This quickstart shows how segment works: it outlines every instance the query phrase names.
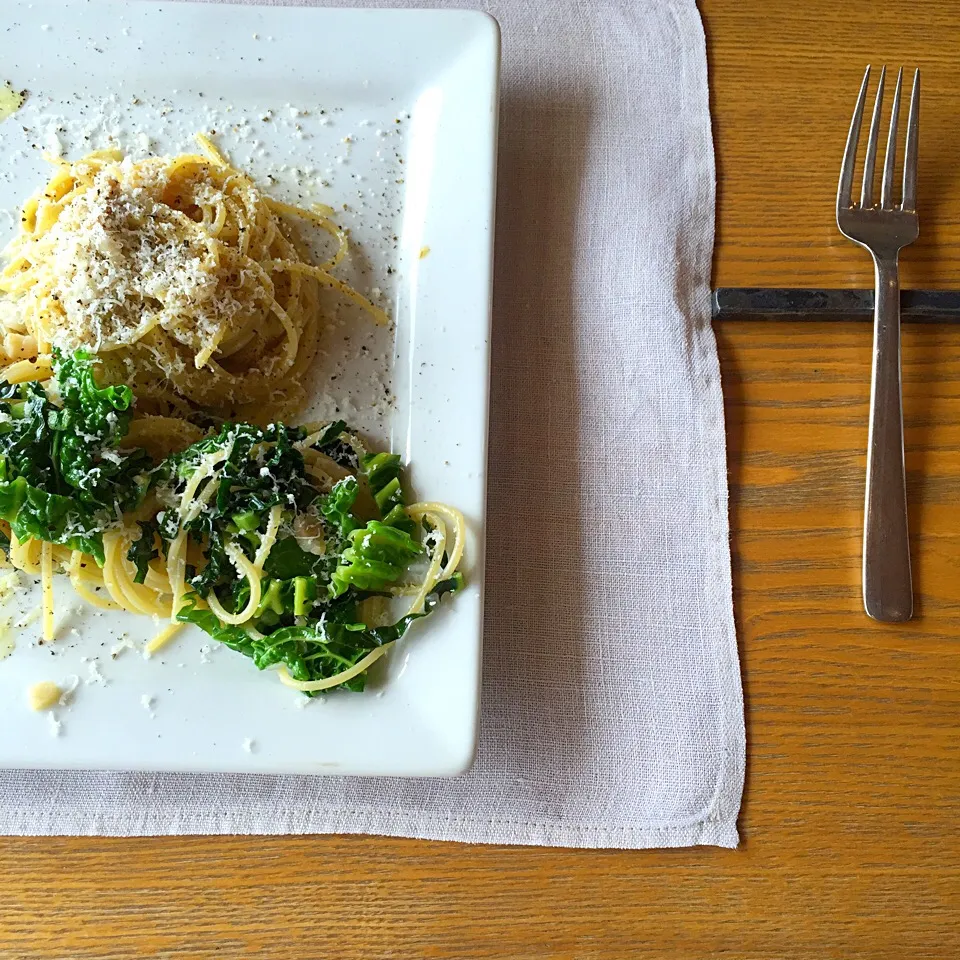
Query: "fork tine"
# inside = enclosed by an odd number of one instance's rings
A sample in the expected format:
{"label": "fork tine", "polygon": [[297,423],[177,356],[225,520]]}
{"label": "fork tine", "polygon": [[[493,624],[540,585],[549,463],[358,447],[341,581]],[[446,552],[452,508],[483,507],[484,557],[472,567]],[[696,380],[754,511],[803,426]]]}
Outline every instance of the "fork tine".
{"label": "fork tine", "polygon": [[852,207],[852,188],[857,149],[871,67],[868,65],[865,72],[849,130],[846,146],[842,163],[837,202],[838,211]]}
{"label": "fork tine", "polygon": [[896,142],[903,71],[902,66],[898,73],[891,112],[890,123],[883,170],[881,194],[881,208],[885,210],[893,210],[894,202],[892,197],[896,158]]}
{"label": "fork tine", "polygon": [[885,67],[882,67],[879,79],[864,164],[862,189],[861,194],[861,207],[867,209],[873,206],[873,185],[879,136],[880,118],[883,99],[885,75]]}
{"label": "fork tine", "polygon": [[920,72],[918,68],[915,72],[908,119],[906,149],[904,159],[903,182],[903,198],[902,209],[908,211],[916,211],[917,179],[918,139],[920,80]]}

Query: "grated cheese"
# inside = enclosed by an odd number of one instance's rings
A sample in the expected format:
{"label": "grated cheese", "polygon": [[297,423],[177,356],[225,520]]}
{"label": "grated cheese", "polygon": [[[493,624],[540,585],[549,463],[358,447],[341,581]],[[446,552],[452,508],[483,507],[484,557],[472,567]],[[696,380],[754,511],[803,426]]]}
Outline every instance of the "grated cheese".
{"label": "grated cheese", "polygon": [[61,706],[68,706],[70,703],[79,685],[80,679],[76,674],[70,676],[60,688],[60,695],[57,702]]}
{"label": "grated cheese", "polygon": [[25,614],[15,623],[15,627],[20,628],[26,627],[41,616],[42,610],[41,606],[36,606]]}
{"label": "grated cheese", "polygon": [[99,669],[98,664],[94,661],[87,661],[88,676],[83,682],[88,685],[95,684],[106,687],[108,682]]}
{"label": "grated cheese", "polygon": [[110,652],[111,658],[115,659],[127,649],[133,650],[137,650],[137,645],[132,641],[128,635],[124,633],[120,637],[118,642],[112,647]]}
{"label": "grated cheese", "polygon": [[[147,161],[136,166],[128,158],[96,174],[92,186],[66,205],[42,243],[49,245],[52,272],[50,293],[66,315],[53,334],[54,343],[68,351],[84,345],[98,351],[135,343],[145,330],[158,324],[169,329],[186,315],[191,315],[195,322],[186,339],[199,348],[242,308],[232,294],[219,288],[216,250],[212,239],[199,231],[184,232],[182,214],[160,201],[166,180],[163,164]],[[214,204],[223,199],[209,184],[202,184],[194,193],[195,202]]]}

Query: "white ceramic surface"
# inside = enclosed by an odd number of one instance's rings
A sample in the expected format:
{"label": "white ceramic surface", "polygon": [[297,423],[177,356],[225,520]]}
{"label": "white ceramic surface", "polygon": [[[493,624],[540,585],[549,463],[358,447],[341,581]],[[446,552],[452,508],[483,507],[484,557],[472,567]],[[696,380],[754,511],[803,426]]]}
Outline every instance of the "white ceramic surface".
{"label": "white ceramic surface", "polygon": [[[470,765],[475,749],[481,650],[484,515],[499,36],[494,20],[473,12],[342,10],[186,4],[63,2],[5,2],[0,29],[2,77],[30,94],[23,108],[0,125],[0,145],[6,161],[0,174],[0,240],[13,235],[17,206],[48,173],[43,150],[74,156],[114,141],[134,153],[189,150],[191,133],[211,130],[236,163],[249,169],[281,199],[328,202],[340,208],[359,246],[346,275],[362,289],[380,295],[397,317],[396,333],[372,330],[347,310],[327,336],[316,369],[313,412],[332,417],[337,411],[405,455],[416,497],[443,500],[462,508],[471,526],[465,566],[469,587],[410,632],[366,694],[335,693],[310,702],[192,628],[150,661],[138,650],[156,629],[150,621],[86,609],[65,583],[58,583],[59,640],[50,648],[38,646],[37,589],[7,604],[18,647],[0,666],[0,766],[383,775],[455,775]],[[47,716],[29,710],[25,690],[38,680],[67,681],[80,678],[70,703]]]}

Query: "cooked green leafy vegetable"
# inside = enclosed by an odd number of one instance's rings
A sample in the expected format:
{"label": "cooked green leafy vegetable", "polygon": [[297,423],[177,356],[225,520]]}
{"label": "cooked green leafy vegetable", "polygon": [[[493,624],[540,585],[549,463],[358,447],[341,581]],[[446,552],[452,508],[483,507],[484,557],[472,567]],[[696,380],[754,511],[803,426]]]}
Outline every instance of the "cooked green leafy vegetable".
{"label": "cooked green leafy vegetable", "polygon": [[7,385],[0,397],[0,516],[10,524],[12,533],[21,541],[31,537],[85,551],[103,563],[102,532],[119,523],[119,517],[141,504],[150,482],[151,460],[144,450],[125,451],[118,449],[129,428],[133,396],[128,387],[98,387],[94,375],[94,359],[82,350],[67,359],[54,351],[54,369],[59,397],[56,403],[38,383]]}
{"label": "cooked green leafy vegetable", "polygon": [[[407,614],[395,623],[371,629],[356,618],[355,602],[340,603],[329,608],[327,617],[304,624],[282,627],[267,635],[256,637],[241,626],[223,625],[210,610],[197,609],[195,600],[179,613],[178,619],[199,626],[221,643],[251,658],[259,669],[282,664],[295,680],[309,681],[332,677],[351,668],[375,649],[394,643],[403,636],[411,623],[430,614],[443,594],[457,591],[462,585],[462,575],[458,574],[437,585],[428,597],[421,612]],[[364,689],[365,675],[361,674],[341,684],[344,688],[359,691]]]}
{"label": "cooked green leafy vegetable", "polygon": [[[204,545],[206,564],[191,580],[191,586],[204,598],[210,590],[230,590],[236,587],[236,571],[226,552],[227,544],[235,541],[253,555],[267,524],[271,507],[280,506],[292,517],[306,511],[318,496],[318,491],[307,481],[303,456],[295,445],[306,437],[303,428],[274,424],[262,428],[249,424],[226,424],[218,432],[167,458],[154,474],[155,483],[166,493],[160,499],[176,501],[183,494],[195,472],[213,457],[218,458],[216,478],[206,482],[218,485],[206,506],[184,525],[193,541]],[[174,539],[179,528],[178,517],[165,510],[160,521],[161,534],[168,540]]]}
{"label": "cooked green leafy vegetable", "polygon": [[93,358],[82,350],[67,359],[55,350],[55,370],[60,397],[60,408],[48,412],[48,422],[53,435],[53,459],[59,475],[80,501],[94,509],[105,507],[127,511],[137,506],[142,500],[147,484],[146,472],[153,465],[145,451],[137,450],[121,454],[115,450],[129,431],[134,396],[128,386],[98,387],[95,379]]}
{"label": "cooked green leafy vegetable", "polygon": [[422,547],[406,531],[377,520],[370,520],[366,526],[355,530],[349,536],[349,544],[341,552],[339,562],[331,577],[330,592],[335,597],[342,595],[352,586],[366,592],[381,592],[400,578],[413,560],[423,552]]}
{"label": "cooked green leafy vegetable", "polygon": [[[293,680],[363,690],[365,657],[399,639],[413,622],[430,614],[442,595],[462,586],[458,573],[433,586],[420,607],[391,622],[372,626],[363,614],[371,597],[387,597],[418,577],[410,565],[429,561],[420,526],[406,512],[399,456],[386,453],[366,454],[342,421],[333,422],[318,435],[283,424],[224,423],[195,443],[155,464],[143,449],[124,449],[135,401],[130,387],[99,384],[96,358],[80,350],[68,358],[54,352],[54,381],[46,387],[36,383],[0,386],[0,514],[18,540],[33,538],[78,549],[104,564],[104,533],[122,530],[136,585],[146,583],[152,564],[176,553],[187,573],[177,620],[197,625],[221,643],[251,658],[259,669],[282,665]],[[305,457],[320,454],[350,474],[324,488],[308,471]],[[349,670],[341,685],[336,678]]]}
{"label": "cooked green leafy vegetable", "polygon": [[150,562],[154,559],[159,557],[159,552],[156,546],[156,539],[159,533],[158,525],[153,521],[141,521],[139,525],[140,529],[140,537],[132,542],[127,554],[127,559],[135,565],[136,571],[134,582],[139,584],[144,583]]}
{"label": "cooked green leafy vegetable", "polygon": [[[410,614],[384,627],[369,628],[358,615],[359,604],[369,596],[387,594],[425,550],[404,507],[398,456],[346,454],[346,426],[338,421],[322,434],[313,447],[340,463],[353,463],[359,475],[342,478],[325,494],[309,480],[301,447],[306,431],[273,423],[264,428],[232,423],[162,463],[156,473],[161,501],[180,501],[198,472],[216,467],[194,494],[202,498],[213,483],[203,508],[181,523],[191,542],[204,553],[204,563],[189,582],[195,594],[177,616],[180,620],[194,623],[228,646],[251,657],[260,668],[283,663],[294,680],[318,681],[349,669],[382,643],[392,642],[425,613]],[[271,510],[281,510],[276,538],[263,564],[259,601],[249,619],[239,626],[224,623],[201,603],[212,599],[231,615],[247,609],[251,599],[250,581],[238,574],[229,546],[254,563],[270,527]],[[159,527],[164,538],[172,542],[182,527],[177,514],[166,513]],[[376,517],[363,518],[356,511],[362,482],[367,486]],[[435,589],[424,608],[428,613],[440,595],[455,588],[459,581],[451,581],[442,589]],[[350,689],[362,689],[363,675],[348,680]]]}

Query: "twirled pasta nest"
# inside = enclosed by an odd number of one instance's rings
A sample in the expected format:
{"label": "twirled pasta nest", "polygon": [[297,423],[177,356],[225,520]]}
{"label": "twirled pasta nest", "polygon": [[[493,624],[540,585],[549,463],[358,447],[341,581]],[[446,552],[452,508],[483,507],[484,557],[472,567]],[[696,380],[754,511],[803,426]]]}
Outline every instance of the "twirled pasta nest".
{"label": "twirled pasta nest", "polygon": [[[145,414],[180,415],[199,408],[223,417],[263,422],[290,416],[304,403],[303,378],[316,354],[322,324],[320,290],[332,289],[386,323],[384,312],[331,273],[347,253],[347,238],[323,208],[308,210],[283,204],[265,195],[247,175],[233,167],[205,136],[198,137],[203,153],[134,160],[117,151],[96,152],[74,162],[59,160],[53,178],[23,206],[19,235],[3,251],[7,262],[0,276],[0,362],[10,383],[48,378],[52,349],[92,349],[109,369],[108,376],[135,385]],[[307,221],[329,233],[337,243],[335,253],[323,263],[311,263],[291,221]]]}

